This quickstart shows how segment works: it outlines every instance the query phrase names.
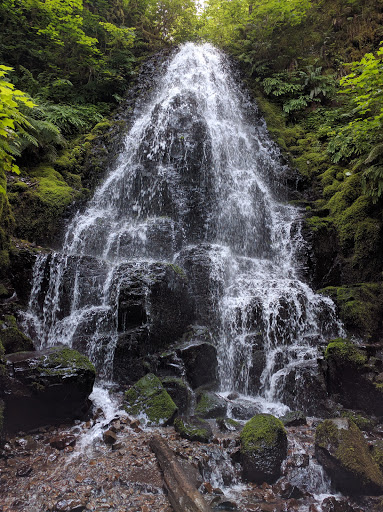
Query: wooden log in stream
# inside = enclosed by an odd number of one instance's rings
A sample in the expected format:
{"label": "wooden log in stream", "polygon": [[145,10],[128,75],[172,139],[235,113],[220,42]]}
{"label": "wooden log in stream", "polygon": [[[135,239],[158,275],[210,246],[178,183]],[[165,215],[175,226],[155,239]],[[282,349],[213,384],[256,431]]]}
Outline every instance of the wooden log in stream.
{"label": "wooden log in stream", "polygon": [[155,454],[163,474],[165,487],[168,493],[169,501],[175,512],[212,512],[212,509],[208,505],[199,491],[191,485],[186,475],[177,460],[173,452],[162,437],[157,435],[152,437],[149,444],[151,449]]}

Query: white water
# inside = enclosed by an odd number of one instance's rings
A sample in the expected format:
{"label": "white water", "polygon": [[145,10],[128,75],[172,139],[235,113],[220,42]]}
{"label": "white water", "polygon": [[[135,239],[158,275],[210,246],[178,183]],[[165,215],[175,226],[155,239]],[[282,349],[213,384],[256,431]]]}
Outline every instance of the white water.
{"label": "white water", "polygon": [[[280,162],[279,152],[269,139],[263,121],[258,120],[252,107],[233,79],[225,56],[208,44],[198,46],[188,42],[172,59],[158,89],[134,123],[125,140],[125,147],[105,181],[96,191],[86,210],[75,217],[68,228],[62,250],[51,257],[41,256],[36,263],[33,289],[24,325],[40,348],[60,343],[81,348],[96,364],[101,378],[112,378],[114,352],[118,338],[118,299],[124,265],[128,262],[142,272],[154,261],[175,262],[182,266],[196,248],[209,260],[208,277],[201,294],[210,295],[209,327],[215,335],[219,361],[221,391],[234,390],[257,397],[261,409],[268,411],[283,410],[285,383],[290,376],[299,393],[318,356],[318,345],[330,337],[342,334],[342,328],[336,319],[333,302],[315,293],[299,279],[298,251],[303,241],[299,230],[300,212],[279,198],[285,169]],[[205,305],[197,302],[196,324],[206,317]],[[191,283],[198,279],[197,265],[187,274]],[[150,322],[151,305],[148,301],[145,311]],[[256,368],[256,356],[260,357],[260,370]]]}

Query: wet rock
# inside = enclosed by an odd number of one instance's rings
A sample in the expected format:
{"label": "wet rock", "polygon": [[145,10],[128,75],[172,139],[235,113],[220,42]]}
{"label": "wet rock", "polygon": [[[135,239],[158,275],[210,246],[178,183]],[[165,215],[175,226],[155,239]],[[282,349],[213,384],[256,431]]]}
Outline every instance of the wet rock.
{"label": "wet rock", "polygon": [[315,453],[317,458],[331,478],[333,485],[341,492],[352,495],[365,494],[379,495],[383,493],[383,475],[372,456],[367,443],[358,427],[348,419],[339,418],[332,420],[326,420],[317,427],[315,441]]}
{"label": "wet rock", "polygon": [[242,425],[238,422],[230,418],[217,418],[216,421],[219,428],[221,432],[231,432],[235,431],[240,430],[241,426]]}
{"label": "wet rock", "polygon": [[215,501],[213,499],[212,503],[214,506],[214,510],[227,512],[232,511],[237,511],[239,510],[237,506],[234,502],[226,500],[219,499]]}
{"label": "wet rock", "polygon": [[285,427],[298,426],[302,426],[307,424],[307,421],[306,417],[303,412],[299,411],[291,411],[280,418]]}
{"label": "wet rock", "polygon": [[95,369],[86,357],[74,350],[61,346],[51,348],[38,352],[25,352],[13,354],[6,356],[6,367],[8,374],[4,398],[6,409],[5,426],[8,431],[18,431],[21,427],[25,430],[48,424],[58,424],[78,418],[82,418],[89,410],[90,403],[88,397],[92,390],[95,377]]}
{"label": "wet rock", "polygon": [[334,396],[342,405],[350,409],[358,409],[372,415],[383,416],[383,392],[382,388],[379,384],[380,367],[383,359],[375,357],[368,357],[368,351],[362,347],[357,346],[349,340],[340,338],[330,342],[326,349],[325,356],[322,366],[327,382],[328,391],[330,395]]}
{"label": "wet rock", "polygon": [[260,412],[260,407],[253,402],[249,400],[245,400],[241,399],[241,400],[236,401],[231,410],[231,415],[240,420],[248,420],[250,419]]}
{"label": "wet rock", "polygon": [[139,417],[146,421],[147,425],[157,425],[162,426],[172,423],[178,408],[162,385],[160,380],[154,374],[148,374],[134,384],[125,394],[126,405],[125,408],[128,413]]}
{"label": "wet rock", "polygon": [[86,502],[78,499],[73,499],[69,498],[67,499],[60,499],[56,504],[54,508],[54,512],[80,512],[86,509]]}
{"label": "wet rock", "polygon": [[162,384],[166,390],[169,394],[176,405],[180,414],[185,414],[188,410],[191,404],[192,398],[192,392],[183,379],[175,377],[165,377],[161,379]]}
{"label": "wet rock", "polygon": [[60,433],[59,435],[55,436],[49,440],[50,447],[51,446],[59,450],[63,450],[65,448],[69,446],[75,446],[76,442],[76,438],[72,435],[68,433]]}
{"label": "wet rock", "polygon": [[24,465],[17,470],[16,475],[16,476],[21,477],[25,477],[29,476],[32,472],[32,467],[28,465]]}
{"label": "wet rock", "polygon": [[14,316],[6,315],[4,321],[0,323],[0,341],[4,348],[6,354],[23,351],[35,351],[34,346],[32,340],[22,332],[18,329],[15,317]]}
{"label": "wet rock", "polygon": [[[168,346],[182,336],[188,326],[193,320],[194,309],[193,302],[188,290],[188,280],[183,269],[175,265],[164,263],[123,263],[116,272],[113,287],[118,295],[115,299],[117,303],[118,313],[118,328],[119,336],[115,354],[113,370],[115,379],[121,382],[131,382],[145,374],[144,360],[146,356]],[[150,316],[146,313],[150,310]]]}
{"label": "wet rock", "polygon": [[205,418],[216,418],[221,416],[225,416],[227,409],[227,402],[223,398],[212,392],[204,392],[199,395],[197,400],[197,404],[195,408],[195,413],[198,417]]}
{"label": "wet rock", "polygon": [[282,422],[273,416],[266,414],[259,414],[246,423],[240,435],[241,449],[241,462],[243,470],[243,475],[245,479],[258,483],[266,482],[270,483],[275,481],[281,475],[281,465],[287,454],[287,436]]}
{"label": "wet rock", "polygon": [[280,479],[277,484],[274,485],[273,488],[274,493],[285,499],[291,499],[289,498],[299,499],[303,497],[304,493],[296,486],[292,484],[286,479]]}
{"label": "wet rock", "polygon": [[213,433],[210,424],[206,421],[197,417],[183,418],[185,417],[178,417],[174,422],[174,426],[176,431],[183,437],[192,441],[198,441],[206,443],[210,442],[213,436]]}
{"label": "wet rock", "polygon": [[103,433],[103,439],[106,445],[107,444],[111,445],[115,443],[116,443],[117,437],[116,433],[110,429]]}
{"label": "wet rock", "polygon": [[217,371],[218,365],[216,348],[211,344],[206,342],[190,344],[177,350],[177,353],[184,363],[187,379],[193,389],[209,384],[214,384],[217,380]]}
{"label": "wet rock", "polygon": [[355,508],[345,499],[337,499],[334,497],[329,497],[324,499],[321,506],[321,512],[359,512],[360,510],[359,508]]}

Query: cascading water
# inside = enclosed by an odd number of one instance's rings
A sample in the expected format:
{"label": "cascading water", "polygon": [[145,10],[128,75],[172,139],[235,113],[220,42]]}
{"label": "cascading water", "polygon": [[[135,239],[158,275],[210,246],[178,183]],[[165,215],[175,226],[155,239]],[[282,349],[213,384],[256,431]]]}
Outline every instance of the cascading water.
{"label": "cascading water", "polygon": [[[269,140],[265,126],[230,75],[230,68],[224,56],[211,46],[188,43],[182,47],[169,63],[159,88],[136,119],[125,140],[125,147],[105,181],[96,191],[86,210],[75,217],[69,226],[61,252],[39,258],[35,267],[34,282],[25,326],[40,348],[62,342],[86,352],[95,363],[102,377],[112,378],[115,351],[121,332],[129,327],[132,315],[139,316],[143,327],[157,314],[149,288],[156,279],[157,261],[185,268],[195,303],[193,320],[195,324],[207,325],[214,335],[218,353],[221,390],[261,396],[263,403],[284,401],[285,382],[292,379],[297,386],[316,361],[318,343],[342,332],[330,300],[315,294],[298,276],[297,253],[302,241],[299,230],[299,211],[277,198],[285,170],[275,145]],[[123,311],[123,288],[133,274],[144,286],[144,310],[131,308]],[[149,342],[153,331],[146,335]]]}

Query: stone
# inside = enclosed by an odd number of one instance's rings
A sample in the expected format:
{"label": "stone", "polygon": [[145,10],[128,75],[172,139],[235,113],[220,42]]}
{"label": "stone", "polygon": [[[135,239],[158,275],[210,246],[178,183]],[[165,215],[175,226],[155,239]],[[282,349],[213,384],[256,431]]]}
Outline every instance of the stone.
{"label": "stone", "polygon": [[280,419],[284,425],[285,427],[298,426],[302,426],[307,424],[307,420],[306,417],[303,412],[299,411],[293,411],[286,413],[284,416],[280,417]]}
{"label": "stone", "polygon": [[59,450],[62,450],[68,446],[75,446],[76,442],[76,438],[72,435],[64,432],[50,439],[49,442],[50,446]]}
{"label": "stone", "polygon": [[184,363],[187,379],[193,389],[209,384],[213,384],[217,382],[217,371],[218,365],[216,348],[212,344],[205,342],[197,343],[188,344],[183,347],[178,349],[177,353]]}
{"label": "stone", "polygon": [[259,406],[252,401],[243,399],[238,399],[233,405],[231,409],[231,415],[240,420],[248,420],[260,412]]}
{"label": "stone", "polygon": [[181,378],[168,376],[161,379],[162,384],[166,390],[169,394],[176,405],[180,414],[186,414],[191,405],[193,394],[191,390],[186,383],[184,379]]}
{"label": "stone", "polygon": [[117,442],[117,436],[116,434],[113,430],[109,429],[103,433],[103,439],[106,445],[107,444],[111,445]]}
{"label": "stone", "polygon": [[8,377],[5,383],[4,401],[6,406],[5,427],[8,431],[28,430],[48,424],[59,424],[76,419],[84,419],[89,411],[91,403],[88,398],[92,391],[95,378],[95,369],[88,359],[76,351],[63,346],[57,346],[40,351],[15,353],[6,356],[6,369]]}
{"label": "stone", "polygon": [[157,377],[153,374],[149,373],[133,385],[125,394],[125,399],[126,403],[125,408],[128,414],[138,416],[141,421],[146,423],[148,426],[153,425],[164,426],[172,423],[177,412],[177,407]]}
{"label": "stone", "polygon": [[282,422],[273,416],[268,414],[258,414],[245,424],[240,436],[240,443],[241,463],[243,471],[243,475],[245,479],[253,482],[260,483],[264,482],[271,483],[277,480],[281,473],[281,465],[287,454],[287,436]]}
{"label": "stone", "polygon": [[113,366],[114,379],[120,382],[131,383],[145,375],[148,371],[145,365],[146,357],[168,347],[183,335],[187,327],[194,319],[194,309],[193,300],[189,292],[187,277],[183,269],[175,264],[159,263],[124,263],[116,270],[112,287],[116,295],[113,299],[117,303],[118,325],[118,337]]}
{"label": "stone", "polygon": [[182,437],[187,439],[191,441],[199,441],[205,443],[209,443],[213,437],[213,433],[210,425],[207,421],[197,417],[191,417],[187,418],[183,417],[177,417],[174,422],[174,428]]}
{"label": "stone", "polygon": [[221,432],[233,432],[241,429],[241,424],[238,422],[230,418],[217,418],[216,420],[218,427],[219,428]]}
{"label": "stone", "polygon": [[377,351],[379,347],[374,348],[358,346],[347,339],[339,338],[330,342],[326,348],[324,360],[322,362],[322,369],[325,376],[329,395],[333,397],[345,407],[349,409],[357,409],[376,416],[383,416],[383,385],[379,383],[380,367],[383,359],[375,357],[369,357],[368,352],[372,351],[379,355]]}
{"label": "stone", "polygon": [[343,493],[353,495],[367,494],[376,495],[383,494],[383,475],[379,468],[370,451],[368,444],[359,428],[353,422],[346,418],[338,418],[331,420],[326,420],[317,426],[315,440],[315,454],[317,459],[331,478],[332,482],[336,489]]}
{"label": "stone", "polygon": [[198,417],[205,418],[217,418],[226,415],[227,407],[227,402],[223,398],[212,392],[203,392],[198,396],[197,403],[195,409],[195,413]]}

